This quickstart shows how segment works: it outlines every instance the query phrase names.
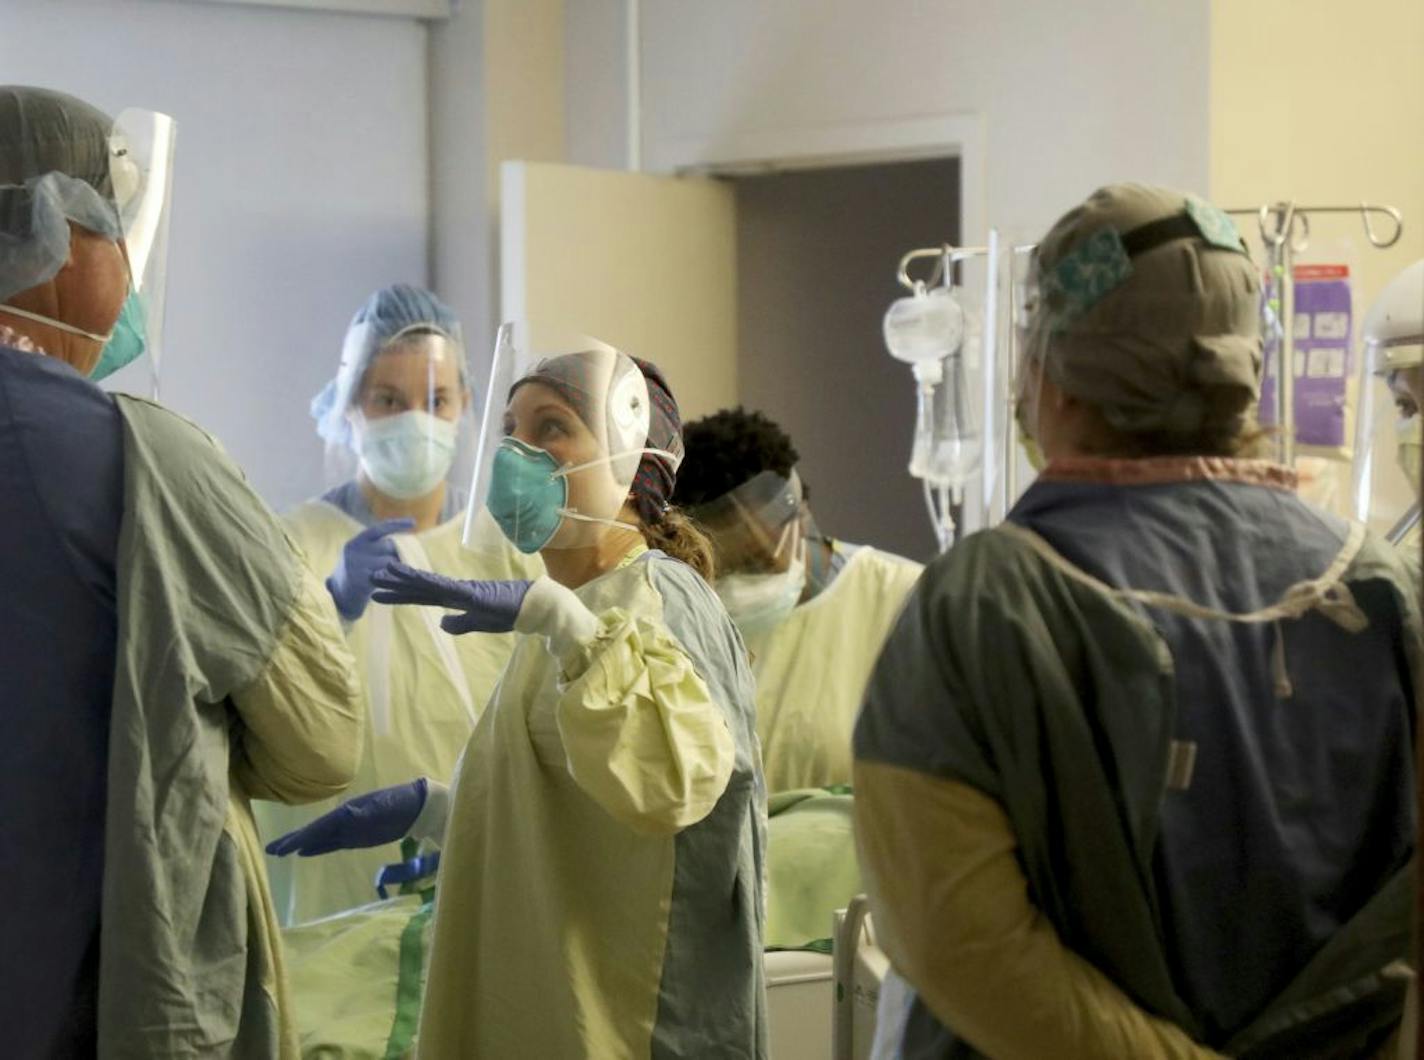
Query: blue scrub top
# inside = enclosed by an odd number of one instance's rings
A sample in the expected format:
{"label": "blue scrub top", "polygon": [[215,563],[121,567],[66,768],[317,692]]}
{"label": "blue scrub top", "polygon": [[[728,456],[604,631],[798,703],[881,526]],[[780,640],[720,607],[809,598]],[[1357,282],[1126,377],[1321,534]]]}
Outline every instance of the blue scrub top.
{"label": "blue scrub top", "polygon": [[[372,510],[357,481],[350,480],[324,493],[321,499],[363,525],[368,527],[379,521]],[[439,518],[439,523],[443,524],[461,514],[466,509],[466,493],[452,487],[447,487],[446,495]]]}
{"label": "blue scrub top", "polygon": [[123,500],[122,427],[119,412],[108,395],[57,359],[0,346],[0,675],[4,739],[0,748],[0,866],[4,866],[5,912],[0,928],[0,1026],[5,1027],[7,1056],[94,1055],[108,738],[117,638],[115,566]]}
{"label": "blue scrub top", "polygon": [[[1190,787],[1164,796],[1153,868],[1165,945],[1177,990],[1215,1043],[1241,1031],[1409,858],[1414,846],[1412,695],[1399,623],[1378,622],[1348,637],[1324,617],[1271,625],[1238,625],[1136,606],[1168,644],[1175,664],[1176,738],[1199,746]],[[1198,482],[1130,486],[1039,481],[1026,492],[1009,518],[1037,532],[1072,563],[1110,585],[1171,593],[1227,612],[1246,613],[1275,604],[1292,585],[1321,575],[1341,551],[1347,524],[1309,507],[1293,493],[1236,482]],[[1374,616],[1395,612],[1389,585],[1357,586],[1358,601]],[[1294,695],[1278,702],[1270,661],[1282,635]]]}

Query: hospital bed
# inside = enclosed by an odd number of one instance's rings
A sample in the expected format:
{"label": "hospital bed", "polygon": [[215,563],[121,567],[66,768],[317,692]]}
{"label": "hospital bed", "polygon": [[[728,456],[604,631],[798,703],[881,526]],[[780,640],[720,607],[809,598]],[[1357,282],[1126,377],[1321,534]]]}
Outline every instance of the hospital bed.
{"label": "hospital bed", "polygon": [[835,913],[833,955],[804,951],[772,951],[765,954],[767,983],[770,1060],[871,1060],[880,990],[890,964],[876,943],[866,897],[857,895],[846,909]]}

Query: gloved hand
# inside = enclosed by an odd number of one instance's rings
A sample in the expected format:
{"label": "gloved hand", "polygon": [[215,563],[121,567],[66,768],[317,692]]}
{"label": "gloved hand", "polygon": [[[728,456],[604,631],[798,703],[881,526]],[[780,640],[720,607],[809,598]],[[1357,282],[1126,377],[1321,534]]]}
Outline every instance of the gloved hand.
{"label": "gloved hand", "polygon": [[407,835],[425,806],[429,782],[423,777],[414,781],[357,796],[305,826],[280,837],[267,845],[266,852],[275,856],[285,856],[294,853],[309,857],[340,850],[372,847],[398,841]]}
{"label": "gloved hand", "polygon": [[438,870],[442,852],[437,850],[416,856],[408,860],[382,867],[378,872],[375,881],[376,889],[380,898],[386,901],[389,887],[400,887],[433,876]]}
{"label": "gloved hand", "polygon": [[472,632],[503,633],[513,631],[531,584],[529,580],[492,581],[464,581],[450,578],[396,562],[375,573],[371,580],[375,590],[373,598],[377,603],[434,606],[464,612],[443,617],[440,622],[443,629],[455,635]]}
{"label": "gloved hand", "polygon": [[372,590],[371,578],[373,574],[398,558],[395,543],[388,539],[391,534],[411,531],[415,525],[414,520],[407,518],[384,520],[363,530],[347,541],[335,570],[326,581],[326,586],[342,618],[351,623],[360,618],[370,601]]}

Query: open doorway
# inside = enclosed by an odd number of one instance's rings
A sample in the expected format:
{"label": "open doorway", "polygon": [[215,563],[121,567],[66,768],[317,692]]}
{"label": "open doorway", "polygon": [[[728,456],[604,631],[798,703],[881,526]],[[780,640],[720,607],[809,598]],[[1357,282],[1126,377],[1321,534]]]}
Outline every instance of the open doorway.
{"label": "open doorway", "polygon": [[830,535],[924,561],[937,551],[919,483],[907,474],[915,411],[911,372],[887,354],[880,327],[890,302],[904,294],[894,276],[901,255],[913,247],[960,242],[961,188],[959,159],[945,158],[796,170],[734,177],[737,234],[738,396],[744,406],[764,412],[789,432],[801,456],[801,471],[820,527]]}

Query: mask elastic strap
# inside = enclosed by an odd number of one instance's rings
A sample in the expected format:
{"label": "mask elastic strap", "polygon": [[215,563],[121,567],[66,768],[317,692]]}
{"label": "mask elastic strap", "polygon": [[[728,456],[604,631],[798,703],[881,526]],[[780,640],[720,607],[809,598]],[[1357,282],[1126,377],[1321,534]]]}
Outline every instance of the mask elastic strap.
{"label": "mask elastic strap", "polygon": [[113,334],[112,330],[108,335],[101,335],[86,331],[52,318],[8,305],[0,305],[0,312],[9,314],[52,327],[63,332],[87,339],[100,344],[107,344]]}
{"label": "mask elastic strap", "polygon": [[644,448],[611,454],[583,464],[560,468],[554,473],[554,477],[564,477],[570,474],[609,463],[615,460],[634,455],[647,455],[662,456],[673,462],[675,467],[682,461],[677,455],[662,449],[650,448]]}
{"label": "mask elastic strap", "polygon": [[638,533],[642,533],[642,528],[620,520],[608,519],[586,515],[566,508],[558,508],[560,516],[582,522],[605,525],[622,528]]}

